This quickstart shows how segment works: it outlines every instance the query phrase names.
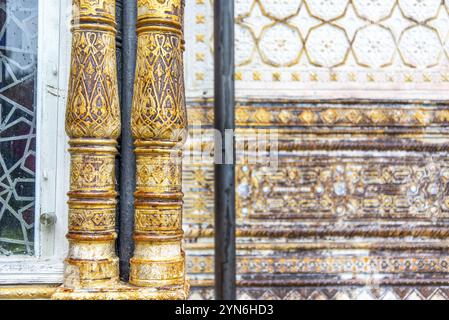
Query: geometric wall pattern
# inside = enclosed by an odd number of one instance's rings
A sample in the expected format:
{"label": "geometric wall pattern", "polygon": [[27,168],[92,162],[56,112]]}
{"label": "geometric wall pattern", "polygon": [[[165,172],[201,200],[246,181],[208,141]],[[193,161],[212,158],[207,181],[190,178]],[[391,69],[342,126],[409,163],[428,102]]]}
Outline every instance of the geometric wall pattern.
{"label": "geometric wall pattern", "polygon": [[[308,0],[237,0],[235,4],[236,24],[235,28],[236,82],[238,98],[257,97],[346,98],[350,97],[377,98],[429,98],[436,99],[449,98],[449,1],[439,0],[327,0],[320,1]],[[212,96],[213,72],[213,9],[211,0],[191,0],[187,7],[187,70],[190,95]]]}
{"label": "geometric wall pattern", "polygon": [[0,173],[0,256],[16,254],[33,255],[34,249],[35,184],[36,160],[36,97],[37,41],[38,28],[37,23],[38,1],[32,0],[0,0],[0,7]]}
{"label": "geometric wall pattern", "polygon": [[[240,289],[237,292],[237,299],[242,300],[449,300],[449,287],[424,287],[420,288],[408,287],[385,288],[347,287],[343,288],[339,287],[324,288],[318,287],[310,288],[272,288],[266,289],[262,288]],[[193,289],[190,298],[191,300],[214,299],[214,292],[210,289]]]}

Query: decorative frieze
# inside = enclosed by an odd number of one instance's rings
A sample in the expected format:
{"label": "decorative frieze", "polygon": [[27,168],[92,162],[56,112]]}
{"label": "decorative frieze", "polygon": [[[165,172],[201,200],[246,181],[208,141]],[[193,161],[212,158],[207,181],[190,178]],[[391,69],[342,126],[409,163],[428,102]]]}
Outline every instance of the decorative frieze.
{"label": "decorative frieze", "polygon": [[[437,286],[433,285],[416,287],[404,286],[394,286],[372,287],[364,285],[360,286],[340,285],[326,287],[320,286],[312,286],[292,288],[280,287],[251,287],[239,288],[237,291],[237,299],[242,300],[449,300],[449,286]],[[194,288],[192,292],[190,299],[195,300],[212,300],[214,296],[214,288]]]}
{"label": "decorative frieze", "polygon": [[[297,279],[307,279],[319,274],[322,281],[327,276],[349,274],[355,279],[363,279],[369,282],[375,282],[376,276],[383,275],[384,280],[391,278],[398,274],[403,274],[403,282],[413,280],[406,277],[406,273],[432,273],[442,275],[438,280],[443,281],[449,272],[449,256],[429,256],[409,253],[401,254],[390,252],[386,255],[370,251],[369,255],[355,254],[350,255],[335,251],[324,253],[307,251],[308,255],[297,251],[295,257],[281,257],[256,255],[240,256],[237,260],[237,266],[241,279],[250,278],[250,275],[256,275],[259,280],[276,280],[275,274],[297,275]],[[214,274],[213,256],[193,256],[188,258],[188,270],[192,275],[197,273],[206,274]]]}
{"label": "decorative frieze", "polygon": [[[449,110],[444,103],[416,103],[410,104],[375,101],[361,101],[335,102],[327,103],[323,101],[306,101],[290,102],[281,104],[262,101],[254,101],[245,103],[239,103],[236,107],[236,125],[243,127],[249,126],[264,127],[276,126],[281,127],[304,127],[315,129],[327,127],[336,132],[342,127],[348,128],[353,127],[358,128],[363,127],[365,133],[372,129],[382,127],[386,130],[397,128],[418,132],[424,128],[436,128],[440,130],[449,126]],[[210,103],[191,103],[188,109],[189,124],[195,126],[211,126],[213,122],[213,109]]]}

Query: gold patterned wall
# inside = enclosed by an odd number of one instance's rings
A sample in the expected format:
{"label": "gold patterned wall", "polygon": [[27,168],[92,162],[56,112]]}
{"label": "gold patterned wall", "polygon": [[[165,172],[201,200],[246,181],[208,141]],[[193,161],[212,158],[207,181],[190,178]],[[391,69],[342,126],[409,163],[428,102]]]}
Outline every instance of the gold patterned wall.
{"label": "gold patterned wall", "polygon": [[[238,298],[247,299],[449,299],[449,240],[449,165],[448,142],[449,109],[445,101],[449,86],[448,71],[449,2],[437,0],[414,1],[284,0],[240,0],[236,2],[236,76],[237,98],[236,115],[238,156],[236,185]],[[212,147],[213,101],[212,2],[208,0],[187,0],[186,25],[188,115],[191,128],[186,153],[190,163],[184,165],[185,221],[188,272],[192,281],[192,299],[213,299],[213,180]],[[245,157],[256,142],[259,135],[275,130],[277,139],[267,143],[278,151],[276,166]]]}
{"label": "gold patterned wall", "polygon": [[[439,0],[328,0],[323,1],[307,0],[236,0],[236,39],[236,85],[238,96],[244,98],[262,97],[323,98],[353,98],[446,98],[449,79],[449,1]],[[193,97],[212,95],[213,79],[213,15],[212,0],[187,0],[190,13],[186,19],[186,32],[188,36],[187,57],[188,94]]]}

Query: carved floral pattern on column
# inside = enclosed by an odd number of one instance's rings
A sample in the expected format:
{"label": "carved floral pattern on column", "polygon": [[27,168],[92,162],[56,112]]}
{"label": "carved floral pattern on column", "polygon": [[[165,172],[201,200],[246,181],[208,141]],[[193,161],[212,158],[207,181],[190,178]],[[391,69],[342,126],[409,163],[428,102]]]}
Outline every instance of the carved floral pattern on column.
{"label": "carved floral pattern on column", "polygon": [[186,285],[184,253],[181,242],[183,235],[181,226],[183,197],[181,184],[182,148],[186,134],[187,118],[184,95],[182,21],[184,3],[180,0],[157,1],[153,0],[139,0],[137,29],[138,37],[138,47],[134,97],[132,115],[132,130],[135,141],[137,169],[136,177],[135,226],[135,251],[131,263],[130,283],[142,287],[170,287],[184,290]]}
{"label": "carved floral pattern on column", "polygon": [[173,141],[179,141],[184,134],[187,119],[185,109],[179,107],[185,105],[184,99],[183,58],[183,53],[180,36],[171,32],[158,31],[140,35],[138,41],[138,58],[137,79],[135,89],[134,111],[132,115],[132,128],[134,136],[146,139],[157,139]]}
{"label": "carved floral pattern on column", "polygon": [[73,10],[73,27],[72,56],[66,119],[66,132],[70,138],[71,168],[69,200],[69,252],[65,264],[64,285],[63,290],[100,289],[118,284],[118,260],[115,254],[115,214],[117,193],[115,189],[115,162],[117,139],[120,133],[120,117],[118,95],[115,36],[116,32],[115,17],[115,0],[75,0]]}
{"label": "carved floral pattern on column", "polygon": [[67,110],[67,132],[70,137],[118,138],[120,130],[120,117],[119,112],[117,78],[115,59],[115,34],[107,32],[99,32],[80,30],[74,30],[73,35],[71,74],[69,92],[70,92],[68,104],[73,107]]}

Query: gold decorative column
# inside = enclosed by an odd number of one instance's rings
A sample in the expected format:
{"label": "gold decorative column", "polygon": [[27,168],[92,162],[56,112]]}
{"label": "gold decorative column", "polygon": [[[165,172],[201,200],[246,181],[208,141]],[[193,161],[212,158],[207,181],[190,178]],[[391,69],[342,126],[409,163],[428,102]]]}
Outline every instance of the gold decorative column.
{"label": "gold decorative column", "polygon": [[135,251],[131,263],[130,284],[141,287],[178,290],[184,297],[187,292],[185,272],[185,257],[182,245],[183,234],[182,227],[182,216],[183,196],[181,184],[182,166],[182,148],[186,135],[187,118],[186,114],[183,69],[183,14],[184,4],[182,0],[138,0],[138,19],[137,23],[138,43],[137,63],[132,116],[132,128],[135,141],[137,166],[135,202]]}
{"label": "gold decorative column", "polygon": [[69,242],[69,252],[65,264],[64,283],[62,288],[55,294],[53,298],[69,298],[84,297],[83,292],[94,292],[117,286],[119,282],[118,260],[115,253],[115,222],[117,195],[115,188],[115,159],[117,152],[117,141],[120,131],[120,119],[116,62],[116,44],[115,0],[73,0],[72,34],[73,32],[71,67],[66,116],[66,132],[70,139],[71,169],[69,199],[69,231],[67,235]]}

